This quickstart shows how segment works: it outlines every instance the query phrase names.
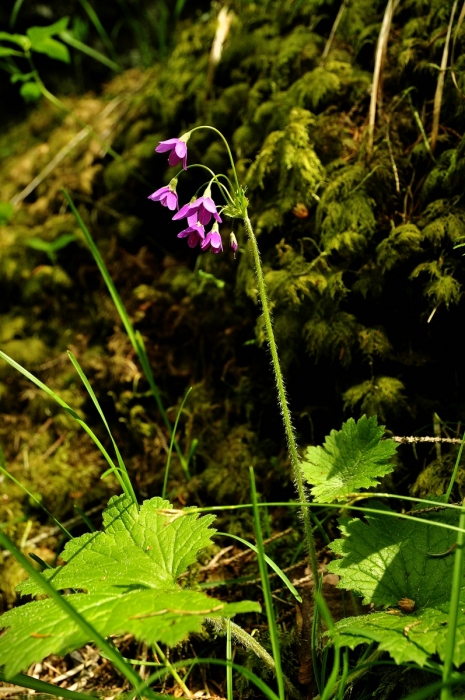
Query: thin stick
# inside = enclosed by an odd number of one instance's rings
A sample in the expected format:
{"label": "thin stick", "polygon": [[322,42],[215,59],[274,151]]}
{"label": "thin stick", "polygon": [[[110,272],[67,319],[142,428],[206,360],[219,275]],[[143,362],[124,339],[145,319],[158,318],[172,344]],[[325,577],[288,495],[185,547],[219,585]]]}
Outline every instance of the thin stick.
{"label": "thin stick", "polygon": [[434,152],[437,142],[442,98],[443,93],[448,56],[449,52],[449,48],[453,22],[458,3],[458,0],[455,0],[452,9],[442,56],[439,75],[434,99],[433,112],[433,120],[430,145],[431,145],[431,151]]}
{"label": "thin stick", "polygon": [[339,25],[343,15],[351,0],[343,0],[343,1],[339,9],[323,51],[321,56],[320,65],[326,60],[332,44]]}
{"label": "thin stick", "polygon": [[374,131],[381,74],[387,50],[387,46],[393,15],[400,0],[388,0],[377,44],[373,77],[372,89],[369,113],[368,133],[367,154],[369,159],[371,158],[373,151]]}

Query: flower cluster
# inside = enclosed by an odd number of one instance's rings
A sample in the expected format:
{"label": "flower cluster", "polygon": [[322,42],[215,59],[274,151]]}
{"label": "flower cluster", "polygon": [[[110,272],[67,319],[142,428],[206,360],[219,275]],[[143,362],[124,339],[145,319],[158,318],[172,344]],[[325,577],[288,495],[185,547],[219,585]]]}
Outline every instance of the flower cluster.
{"label": "flower cluster", "polygon": [[[209,183],[202,196],[195,198],[189,203],[182,206],[172,217],[174,221],[186,219],[188,226],[178,234],[178,238],[187,238],[188,247],[193,248],[199,244],[202,252],[209,249],[216,254],[223,252],[223,245],[218,224],[223,222],[211,195],[211,187]],[[180,138],[175,138],[160,142],[155,151],[159,153],[170,152],[168,162],[171,167],[182,162],[183,170],[187,170],[187,142],[191,133],[187,133]],[[160,188],[150,195],[148,199],[159,202],[164,206],[173,211],[178,209],[178,196],[176,190],[177,178],[173,178],[168,185]],[[235,257],[238,246],[235,235],[230,233],[230,245]],[[209,223],[214,219],[210,232],[205,233],[205,228]]]}

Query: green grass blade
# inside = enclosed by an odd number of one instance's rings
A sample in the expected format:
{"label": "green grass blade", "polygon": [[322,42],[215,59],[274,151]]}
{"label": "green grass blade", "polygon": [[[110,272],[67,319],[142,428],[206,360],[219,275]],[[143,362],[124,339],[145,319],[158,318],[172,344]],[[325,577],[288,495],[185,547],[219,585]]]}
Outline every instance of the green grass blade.
{"label": "green grass blade", "polygon": [[[91,252],[106,284],[127,334],[136,352],[163,420],[170,436],[172,435],[172,427],[163,406],[158,388],[155,383],[142,337],[138,331],[135,332],[124,306],[97,247],[94,242],[90,233],[84,223],[67,191],[63,189],[63,193],[80,228],[85,238]],[[179,447],[175,439],[174,446],[184,469],[185,460]]]}
{"label": "green grass blade", "polygon": [[[257,687],[263,694],[263,696],[269,700],[281,700],[260,678],[247,668],[231,661],[230,665],[232,669],[240,673],[249,681]],[[171,664],[171,668],[181,668],[198,664],[208,664],[222,666],[228,666],[228,661],[221,659],[196,657],[192,659],[185,659]],[[151,685],[155,682],[163,678],[170,673],[170,669],[164,668],[150,675],[145,681],[143,686],[139,688],[140,693],[146,693],[145,688]],[[166,694],[162,697],[166,699]],[[128,700],[132,697],[130,694]]]}
{"label": "green grass blade", "polygon": [[465,433],[464,433],[454,467],[454,468],[446,494],[446,500],[449,501],[450,497],[455,481],[458,469],[461,459],[465,441]]}
{"label": "green grass blade", "polygon": [[27,494],[30,499],[31,499],[41,508],[63,533],[66,536],[70,539],[73,537],[65,527],[60,523],[32,493],[7,470],[6,466],[5,455],[0,444],[0,472],[10,479]]}
{"label": "green grass blade", "polygon": [[37,555],[33,553],[29,553],[29,557],[34,561],[40,565],[43,569],[53,569],[53,567],[51,566]]}
{"label": "green grass blade", "polygon": [[88,434],[97,446],[108,463],[110,467],[117,477],[123,492],[124,490],[124,482],[120,474],[118,469],[101,443],[91,429],[87,425],[71,407],[53,391],[28,371],[7,355],[2,351],[0,351],[0,358],[4,359],[7,363],[19,372],[42,390],[68,412]]}
{"label": "green grass blade", "polygon": [[16,0],[13,7],[10,17],[9,24],[9,29],[11,30],[13,29],[16,22],[16,20],[24,0]]}
{"label": "green grass blade", "polygon": [[45,693],[54,696],[66,698],[68,700],[100,700],[97,696],[69,690],[65,688],[62,688],[21,673],[7,679],[4,674],[0,670],[0,682],[5,682],[14,684],[26,688],[31,689],[39,693]]}
{"label": "green grass blade", "polygon": [[[171,437],[166,466],[162,494],[163,500],[165,497],[169,473],[169,471],[173,446],[179,420],[182,413],[183,408],[189,395],[192,390],[192,387],[190,387],[187,392],[182,402],[178,412],[176,418],[174,426]],[[189,481],[191,477],[187,466],[184,470],[186,478]]]}
{"label": "green grass blade", "polygon": [[226,659],[228,663],[227,668],[226,682],[227,688],[227,700],[233,700],[233,670],[231,665],[232,661],[232,644],[231,625],[231,621],[229,618],[227,621],[226,650]]}
{"label": "green grass blade", "polygon": [[117,70],[121,70],[120,66],[117,63],[117,58],[118,56],[113,43],[108,35],[95,10],[87,0],[79,0],[79,1],[98,33],[107,50],[116,62]]}
{"label": "green grass blade", "polygon": [[63,42],[85,54],[116,72],[121,72],[121,67],[115,62],[91,47],[75,38],[69,31],[63,31],[58,36]]}
{"label": "green grass blade", "polygon": [[[78,613],[68,601],[67,597],[60,594],[34,567],[28,559],[0,529],[0,543],[3,548],[9,551],[16,560],[37,583],[41,586],[43,590],[83,631],[105,654],[111,661],[119,672],[128,680],[138,693],[140,688],[144,683],[140,676],[134,670],[131,665],[127,664],[115,646],[108,643],[92,625],[86,621],[84,617]],[[144,693],[147,697],[152,698],[157,697],[149,688],[145,688]]]}
{"label": "green grass blade", "polygon": [[[340,663],[340,649],[334,649],[334,656],[333,667],[329,678],[321,695],[321,700],[328,700],[332,695],[334,686],[335,686],[339,673]],[[334,633],[335,629],[331,614],[319,589],[315,594],[315,603],[318,608],[322,618],[323,618],[329,631]]]}
{"label": "green grass blade", "polygon": [[[314,676],[318,691],[320,697],[324,683],[324,674],[320,669],[319,659],[317,652],[319,644],[318,641],[318,631],[320,628],[320,612],[319,608],[316,604],[314,607],[314,612],[312,621],[311,642],[311,653],[314,675]],[[322,577],[319,578],[318,585],[318,589],[320,592],[322,585]]]}
{"label": "green grass blade", "polygon": [[278,692],[280,700],[284,700],[285,694],[284,681],[282,671],[280,649],[271,590],[267,571],[259,513],[257,503],[258,503],[253,466],[249,468],[253,509],[254,521],[258,560],[264,596],[270,638],[276,670],[276,676],[278,687]]}
{"label": "green grass blade", "polygon": [[132,499],[135,505],[138,506],[137,500],[123,460],[119,450],[111,432],[110,428],[96,396],[88,380],[78,362],[72,353],[68,350],[68,355],[73,365],[82,381],[94,404],[106,428],[112,442],[116,455],[122,478],[125,484],[125,487],[124,491],[127,496]]}
{"label": "green grass blade", "polygon": [[[264,556],[266,562],[275,572],[294,596],[298,602],[302,602],[302,598],[296,588],[280,568],[266,553]],[[258,551],[257,547],[248,541],[238,536],[222,532],[216,532],[216,535],[229,537],[239,541],[253,551],[258,554]]]}
{"label": "green grass blade", "polygon": [[[464,550],[465,540],[465,533],[462,531],[465,526],[465,507],[461,513],[459,521],[459,526],[463,529],[457,534],[457,546],[454,557],[454,565],[452,581],[450,607],[449,612],[443,674],[442,678],[444,685],[441,691],[441,700],[451,700],[452,696],[450,684],[453,667],[453,661],[456,642],[456,636],[459,612],[460,596],[463,583],[463,573],[465,554]],[[465,499],[463,505],[465,506]]]}
{"label": "green grass blade", "polygon": [[74,508],[89,529],[90,532],[95,532],[97,531],[90,520],[87,516],[85,512],[77,506],[75,504]]}

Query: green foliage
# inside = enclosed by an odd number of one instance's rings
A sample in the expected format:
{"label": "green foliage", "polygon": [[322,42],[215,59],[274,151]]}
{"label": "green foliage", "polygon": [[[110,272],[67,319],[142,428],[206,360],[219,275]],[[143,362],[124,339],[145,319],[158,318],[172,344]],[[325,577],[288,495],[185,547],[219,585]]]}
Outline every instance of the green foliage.
{"label": "green foliage", "polygon": [[387,413],[396,413],[403,410],[406,404],[405,393],[405,387],[402,381],[394,377],[382,376],[376,376],[371,379],[351,387],[343,393],[344,407],[353,410],[359,403],[361,411],[369,416],[378,415],[383,421]]}
{"label": "green foliage", "polygon": [[[302,201],[310,206],[317,189],[323,178],[324,171],[320,161],[315,153],[309,137],[308,128],[314,123],[314,119],[310,112],[299,108],[293,108],[289,114],[287,124],[283,130],[272,132],[266,139],[259,153],[247,174],[247,184],[252,191],[258,187],[270,189],[275,192],[279,203],[278,210],[280,214],[290,211],[297,202]],[[273,226],[267,225],[259,220],[258,227],[258,233],[263,229],[270,230]]]}
{"label": "green foliage", "polygon": [[45,54],[50,58],[62,61],[69,64],[70,60],[69,51],[65,45],[53,38],[66,30],[68,25],[69,17],[65,17],[51,25],[43,27],[30,27],[27,31],[27,36],[30,42],[30,50]]}
{"label": "green foliage", "polygon": [[[215,516],[199,516],[173,512],[169,502],[157,497],[144,502],[140,509],[128,499],[122,496],[111,499],[104,513],[104,531],[81,536],[68,542],[63,553],[66,565],[44,571],[43,575],[57,590],[74,589],[67,597],[74,608],[104,636],[131,632],[139,640],[152,644],[157,641],[173,646],[189,633],[200,631],[203,617],[229,617],[239,612],[260,611],[260,605],[250,602],[228,604],[209,598],[205,594],[183,588],[175,581],[196,559],[198,551],[209,544],[214,531],[209,528]],[[8,678],[51,653],[63,654],[81,646],[88,641],[80,628],[51,599],[41,599],[4,613],[0,623],[7,631],[0,638],[0,655]],[[19,586],[22,595],[38,595],[43,591],[35,581],[29,580]]]}
{"label": "green foliage", "polygon": [[[330,563],[327,569],[341,577],[339,586],[362,596],[365,604],[387,607],[391,609],[362,616],[347,618],[336,624],[335,643],[339,646],[347,645],[353,649],[357,644],[378,641],[380,650],[387,651],[398,664],[413,661],[422,666],[435,653],[444,658],[445,643],[454,557],[447,554],[457,538],[455,532],[433,524],[437,523],[458,526],[457,510],[443,509],[436,513],[419,514],[420,521],[398,519],[390,509],[382,507],[386,514],[365,514],[365,520],[345,518],[340,520],[340,529],[345,538],[332,542],[331,549],[342,558]],[[453,662],[458,666],[465,661],[465,622],[460,615]],[[414,602],[413,612],[404,612],[398,602],[405,598]],[[460,606],[465,603],[465,584],[462,583]],[[370,506],[380,508],[378,503],[370,502]],[[444,554],[435,558],[430,554]]]}
{"label": "green foliage", "polygon": [[362,416],[356,423],[351,417],[342,427],[340,431],[332,430],[329,436],[327,436],[323,447],[307,447],[302,465],[303,475],[312,486],[311,493],[315,502],[329,502],[346,498],[350,494],[362,488],[369,488],[379,483],[379,478],[391,472],[393,468],[392,459],[396,451],[396,444],[390,440],[382,440],[384,433],[384,426],[378,426],[376,416],[369,418]]}

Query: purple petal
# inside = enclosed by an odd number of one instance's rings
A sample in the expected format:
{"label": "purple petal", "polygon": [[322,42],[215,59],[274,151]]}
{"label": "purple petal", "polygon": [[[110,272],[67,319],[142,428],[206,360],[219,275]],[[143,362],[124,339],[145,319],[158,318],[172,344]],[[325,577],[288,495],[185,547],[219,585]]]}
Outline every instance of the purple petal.
{"label": "purple petal", "polygon": [[153,201],[159,201],[166,193],[170,191],[168,186],[163,186],[165,187],[160,188],[150,195],[147,198]]}
{"label": "purple petal", "polygon": [[223,250],[222,243],[221,235],[217,232],[212,232],[211,237],[211,246],[214,251],[215,252],[219,252]]}
{"label": "purple petal", "polygon": [[212,217],[212,214],[202,207],[200,207],[198,211],[198,218],[199,222],[203,225],[208,225]]}
{"label": "purple petal", "polygon": [[200,236],[199,236],[197,231],[191,233],[188,239],[188,246],[191,248],[195,248],[198,243],[200,239]]}
{"label": "purple petal", "polygon": [[178,141],[175,146],[175,151],[177,156],[181,159],[182,159],[186,156],[187,152],[187,147],[186,143],[182,141]]}
{"label": "purple petal", "polygon": [[213,215],[215,219],[218,223],[222,223],[222,220],[219,214],[218,214],[216,210],[213,214]]}
{"label": "purple petal", "polygon": [[195,231],[194,227],[191,227],[191,226],[181,231],[178,235],[177,233],[177,237],[182,238],[184,238],[190,235]]}
{"label": "purple petal", "polygon": [[167,206],[170,210],[174,211],[176,209],[177,205],[178,199],[177,195],[173,192],[169,191],[166,196],[165,201],[165,206]]}
{"label": "purple petal", "polygon": [[187,217],[185,216],[189,216],[188,212],[190,208],[190,204],[186,204],[181,207],[181,208],[172,218],[172,220],[177,220]]}
{"label": "purple petal", "polygon": [[188,216],[187,219],[189,226],[192,226],[198,223],[198,219],[197,214],[193,214],[192,216]]}
{"label": "purple petal", "polygon": [[173,167],[177,165],[181,162],[182,159],[176,154],[175,150],[172,150],[170,155],[168,159],[168,162],[171,167]]}
{"label": "purple petal", "polygon": [[208,197],[203,197],[202,200],[202,206],[208,211],[212,213],[216,213],[216,207],[212,199]]}
{"label": "purple petal", "polygon": [[202,251],[203,251],[207,250],[210,245],[211,235],[212,235],[211,232],[207,234],[207,235],[202,242],[200,246]]}
{"label": "purple petal", "polygon": [[179,140],[179,139],[175,138],[163,141],[159,143],[155,150],[156,152],[160,153],[168,151],[174,149]]}

